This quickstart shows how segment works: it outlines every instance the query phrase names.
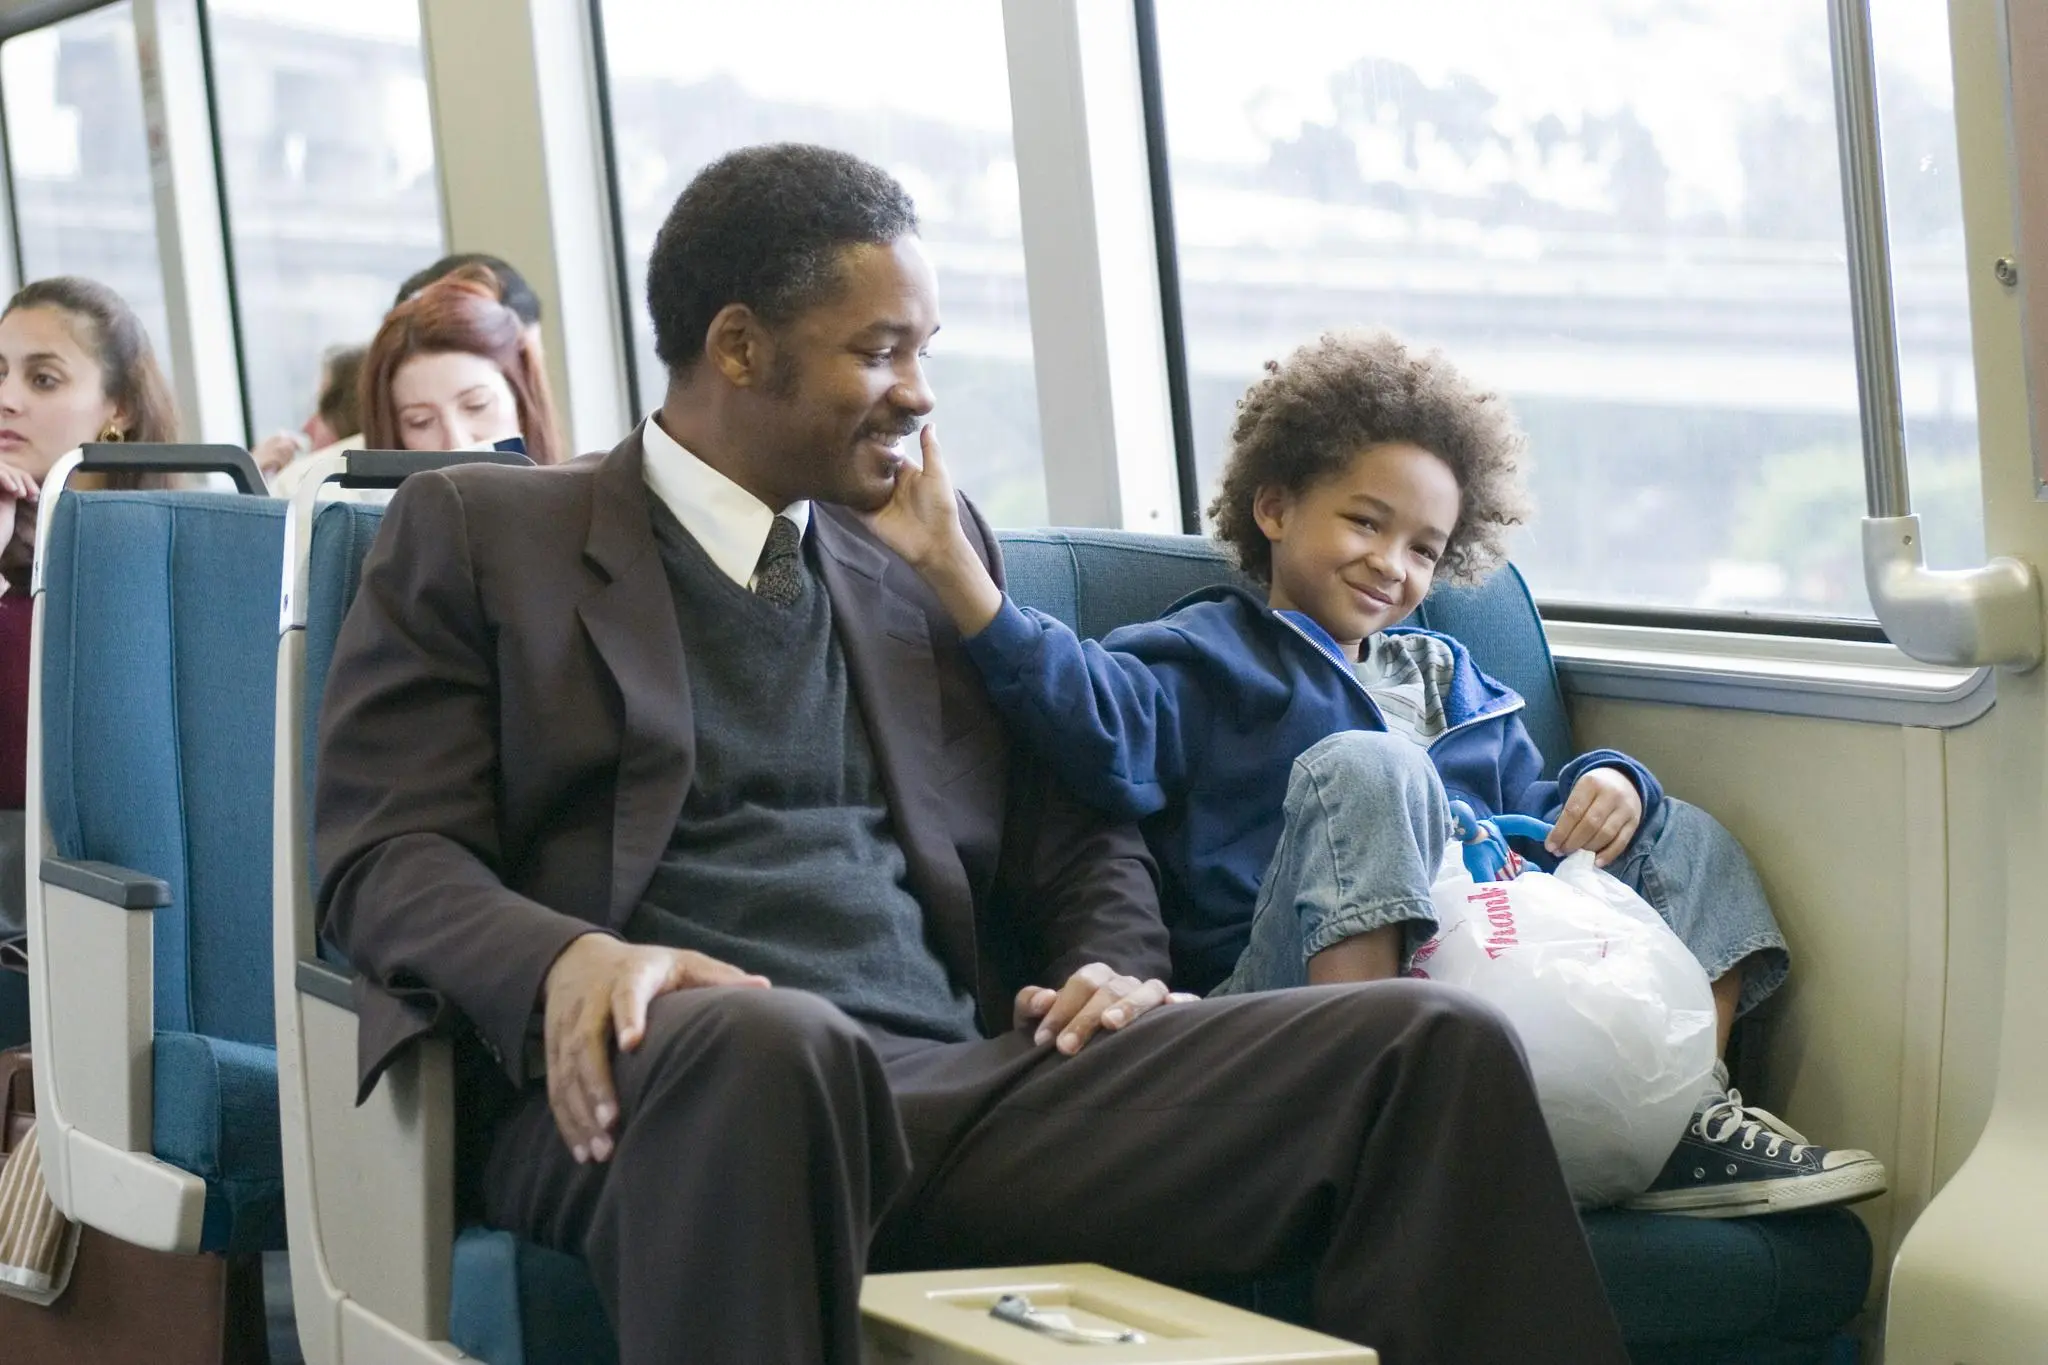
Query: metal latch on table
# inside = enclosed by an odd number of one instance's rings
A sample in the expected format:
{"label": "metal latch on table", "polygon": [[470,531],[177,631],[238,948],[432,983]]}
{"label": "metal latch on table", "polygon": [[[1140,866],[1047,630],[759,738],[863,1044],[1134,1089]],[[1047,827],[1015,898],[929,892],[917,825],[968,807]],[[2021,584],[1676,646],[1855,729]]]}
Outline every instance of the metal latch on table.
{"label": "metal latch on table", "polygon": [[1133,1329],[1112,1330],[1087,1328],[1076,1325],[1068,1314],[1035,1307],[1026,1295],[1013,1293],[1001,1295],[990,1309],[990,1316],[1067,1343],[1086,1345],[1145,1344],[1145,1335]]}

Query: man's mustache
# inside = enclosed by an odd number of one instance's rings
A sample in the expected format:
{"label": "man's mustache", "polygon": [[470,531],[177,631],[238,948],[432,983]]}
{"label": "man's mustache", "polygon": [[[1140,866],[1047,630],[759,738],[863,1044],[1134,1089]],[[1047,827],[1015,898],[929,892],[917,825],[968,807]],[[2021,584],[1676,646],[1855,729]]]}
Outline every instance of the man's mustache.
{"label": "man's mustache", "polygon": [[884,423],[873,424],[863,429],[863,438],[874,438],[883,439],[893,444],[915,433],[922,424],[922,418],[906,413],[903,417]]}

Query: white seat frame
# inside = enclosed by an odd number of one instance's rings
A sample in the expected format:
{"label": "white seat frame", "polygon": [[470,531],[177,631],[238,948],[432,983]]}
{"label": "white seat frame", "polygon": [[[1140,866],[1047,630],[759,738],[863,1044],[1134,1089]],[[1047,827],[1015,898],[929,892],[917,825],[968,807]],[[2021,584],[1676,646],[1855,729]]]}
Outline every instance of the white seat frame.
{"label": "white seat frame", "polygon": [[152,1155],[154,1007],[153,914],[148,907],[129,908],[42,880],[45,860],[53,857],[43,791],[43,664],[45,619],[44,566],[55,512],[84,456],[76,449],[59,460],[43,483],[31,580],[32,622],[26,751],[25,842],[27,957],[37,1100],[37,1131],[43,1176],[51,1200],[66,1217],[150,1250],[190,1253],[200,1248],[206,1191],[203,1179]]}

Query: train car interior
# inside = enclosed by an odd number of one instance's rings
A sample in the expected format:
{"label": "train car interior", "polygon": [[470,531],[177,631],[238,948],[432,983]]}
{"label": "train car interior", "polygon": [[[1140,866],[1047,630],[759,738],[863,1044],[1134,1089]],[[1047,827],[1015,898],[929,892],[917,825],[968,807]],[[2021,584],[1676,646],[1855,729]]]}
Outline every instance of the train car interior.
{"label": "train car interior", "polygon": [[[2048,4],[2028,0],[366,0],[0,0],[0,808],[0,1361],[242,1365],[1150,1361],[1633,1361],[1637,1365],[2017,1365],[2048,1360],[2048,809]],[[1341,833],[1276,892],[1309,827],[1392,838],[1404,800],[1429,806],[1412,923],[1327,929],[1362,891]],[[1519,986],[1543,931],[1482,902],[1463,967],[1445,896],[1509,896],[1599,876],[1647,918],[1580,935]],[[1421,556],[1333,606],[1302,591],[1316,490],[1357,487],[1372,509],[1330,523]],[[1352,730],[1382,731],[1359,772],[1425,775],[1302,815],[1315,758]],[[1579,1165],[1587,1131],[1647,1124],[1660,1117],[1633,1175]],[[1590,1118],[1559,1097],[1598,1068],[1626,1093]],[[1626,974],[1652,951],[1678,955],[1684,1003]],[[782,1047],[827,1078],[782,1110]],[[822,339],[865,307],[878,341]]]}

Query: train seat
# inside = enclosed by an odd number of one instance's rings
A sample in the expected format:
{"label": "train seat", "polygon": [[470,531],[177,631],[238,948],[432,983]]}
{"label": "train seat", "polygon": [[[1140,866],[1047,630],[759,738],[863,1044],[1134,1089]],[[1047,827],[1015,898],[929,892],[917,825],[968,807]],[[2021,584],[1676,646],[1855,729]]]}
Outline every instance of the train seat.
{"label": "train seat", "polygon": [[285,1235],[268,954],[270,677],[284,510],[271,499],[209,492],[62,492],[45,514],[39,553],[28,777],[29,825],[29,928],[41,1148],[52,1199],[72,1218],[153,1251],[235,1253],[282,1249]]}
{"label": "train seat", "polygon": [[[1588,1236],[1638,1365],[1700,1365],[1743,1361],[1814,1365],[1854,1359],[1854,1343],[1839,1331],[1860,1309],[1870,1276],[1871,1248],[1860,1221],[1843,1209],[1789,1218],[1711,1222],[1611,1211],[1587,1215]],[[607,1359],[613,1349],[593,1289],[579,1261],[484,1228],[454,1233],[447,1294],[431,1332],[479,1359],[527,1364]],[[1011,594],[1092,636],[1157,614],[1186,593],[1234,576],[1218,548],[1201,539],[1106,531],[1053,529],[1001,533]],[[1424,606],[1419,621],[1464,639],[1487,669],[1528,700],[1527,725],[1553,764],[1571,751],[1569,722],[1536,610],[1519,573],[1509,568],[1481,589],[1438,589]],[[334,504],[322,510],[312,530],[302,704],[298,710],[301,798],[309,806],[314,727],[335,636],[382,516],[379,508]],[[1306,1304],[1306,1294],[1268,1283],[1254,1295],[1230,1295],[1278,1316]],[[327,1090],[353,1088],[352,1050],[349,1070],[319,1082]],[[308,1352],[313,1365],[333,1365],[339,1358]]]}

